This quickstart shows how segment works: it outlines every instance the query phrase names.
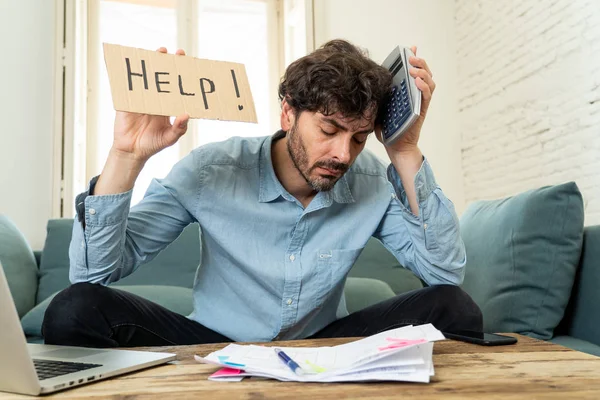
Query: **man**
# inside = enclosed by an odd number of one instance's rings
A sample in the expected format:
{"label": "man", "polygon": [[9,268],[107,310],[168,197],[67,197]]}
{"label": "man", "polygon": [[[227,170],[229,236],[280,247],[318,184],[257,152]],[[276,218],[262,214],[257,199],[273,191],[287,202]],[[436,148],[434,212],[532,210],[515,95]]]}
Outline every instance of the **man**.
{"label": "man", "polygon": [[[55,296],[46,313],[42,329],[46,343],[98,347],[187,344],[234,341],[263,341],[307,338],[368,335],[407,324],[433,323],[438,329],[482,329],[482,316],[476,304],[457,285],[462,282],[466,258],[454,208],[435,182],[433,173],[418,147],[419,134],[435,87],[427,62],[415,56],[409,60],[413,67],[410,71],[423,95],[421,117],[399,141],[386,148],[391,164],[386,168],[378,158],[363,150],[369,134],[376,130],[377,115],[391,88],[391,75],[348,42],[335,39],[289,66],[278,90],[281,101],[281,131],[270,137],[233,139],[200,147],[178,163],[164,180],[153,180],[143,200],[130,210],[131,189],[146,160],[175,142],[185,133],[188,115],[178,116],[172,126],[166,117],[117,112],[113,146],[100,177],[91,181],[89,191],[77,197],[77,212],[70,249],[72,286]],[[172,242],[188,224],[198,221],[202,230],[202,259],[194,284],[194,312],[187,318],[142,298],[104,286],[130,274]],[[380,240],[400,262],[431,286],[399,296],[349,315],[342,296],[347,273],[371,236]]]}

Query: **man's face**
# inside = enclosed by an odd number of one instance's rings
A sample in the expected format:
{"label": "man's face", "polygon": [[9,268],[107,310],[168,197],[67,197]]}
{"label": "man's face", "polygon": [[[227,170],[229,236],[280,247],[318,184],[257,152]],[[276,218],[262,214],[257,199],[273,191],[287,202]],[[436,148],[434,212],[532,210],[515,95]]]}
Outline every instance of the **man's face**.
{"label": "man's face", "polygon": [[292,127],[288,131],[287,149],[294,165],[309,185],[316,191],[327,191],[332,189],[336,183],[353,163],[364,147],[368,136],[373,130],[373,120],[366,119],[354,120],[345,118],[339,113],[328,116],[318,113],[305,111],[297,115]]}

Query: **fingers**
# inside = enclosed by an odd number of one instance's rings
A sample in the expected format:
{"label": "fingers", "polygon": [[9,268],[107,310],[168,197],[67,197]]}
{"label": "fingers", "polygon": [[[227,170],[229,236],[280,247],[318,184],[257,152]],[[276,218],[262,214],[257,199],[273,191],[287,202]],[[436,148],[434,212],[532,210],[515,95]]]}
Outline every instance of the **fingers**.
{"label": "fingers", "polygon": [[416,86],[421,90],[422,94],[423,100],[428,101],[431,99],[432,95],[432,90],[430,86],[420,77],[417,77],[415,80]]}
{"label": "fingers", "polygon": [[[419,79],[425,84],[427,85],[432,94],[436,87],[436,85],[431,76],[426,70],[422,69],[415,68],[411,68],[409,71],[410,75],[414,77],[416,80]],[[420,86],[419,89],[421,89]]]}
{"label": "fingers", "polygon": [[[432,73],[427,63],[424,59],[417,57],[410,56],[409,63],[413,66],[409,70],[410,75],[414,77],[416,85],[421,91],[424,99],[426,101],[430,100],[435,89],[436,85],[432,78]],[[410,48],[416,56],[416,46]]]}
{"label": "fingers", "polygon": [[411,50],[414,55],[416,56],[417,52],[417,47],[413,45],[413,46],[410,47]]}
{"label": "fingers", "polygon": [[427,71],[430,76],[434,76],[433,75],[428,65],[424,59],[416,57],[410,57],[409,59],[409,63],[414,67],[423,69],[423,70]]}
{"label": "fingers", "polygon": [[[177,49],[175,53],[177,55],[186,55],[185,51],[182,49]],[[161,47],[157,49],[157,52],[166,53],[168,53],[167,48],[163,47]]]}
{"label": "fingers", "polygon": [[190,118],[189,114],[186,113],[177,117],[170,128],[168,132],[168,140],[171,145],[175,143],[178,139],[186,133],[188,127],[188,123]]}
{"label": "fingers", "polygon": [[185,133],[187,130],[187,126],[190,118],[189,114],[185,113],[177,117],[176,118],[172,126],[173,129],[179,132],[181,132],[181,135]]}

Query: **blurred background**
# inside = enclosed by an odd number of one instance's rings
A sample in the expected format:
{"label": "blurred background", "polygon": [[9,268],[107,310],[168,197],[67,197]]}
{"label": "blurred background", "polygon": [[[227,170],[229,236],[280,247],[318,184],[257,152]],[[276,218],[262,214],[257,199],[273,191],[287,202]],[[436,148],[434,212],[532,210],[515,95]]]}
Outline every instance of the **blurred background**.
{"label": "blurred background", "polygon": [[[0,37],[5,38],[0,73],[1,78],[0,113],[3,123],[0,133],[0,212],[12,218],[34,249],[42,249],[47,219],[74,216],[74,197],[86,187],[90,178],[100,173],[112,141],[114,112],[100,44],[105,42],[150,49],[166,46],[170,53],[179,47],[196,57],[245,63],[258,116],[258,124],[194,120],[189,133],[176,145],[160,153],[147,164],[134,189],[133,204],[141,199],[152,177],[162,177],[194,147],[233,136],[266,136],[280,128],[277,86],[288,64],[331,39],[344,38],[367,50],[379,64],[396,45],[416,45],[432,69],[437,88],[421,137],[421,148],[433,166],[439,184],[460,213],[474,200],[500,198],[538,187],[574,180],[584,195],[587,225],[600,224],[600,3],[594,0],[209,0],[0,0]],[[371,137],[367,147],[385,160],[387,156],[381,144]]]}

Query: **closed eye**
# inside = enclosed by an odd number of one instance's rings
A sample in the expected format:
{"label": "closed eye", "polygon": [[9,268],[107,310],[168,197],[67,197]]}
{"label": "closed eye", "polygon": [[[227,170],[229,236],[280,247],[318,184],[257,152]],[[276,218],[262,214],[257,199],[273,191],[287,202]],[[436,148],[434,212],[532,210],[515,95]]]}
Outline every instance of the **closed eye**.
{"label": "closed eye", "polygon": [[368,137],[368,135],[364,135],[364,137],[360,137],[354,136],[353,137],[354,142],[358,144],[363,144],[367,141]]}
{"label": "closed eye", "polygon": [[321,128],[322,133],[328,136],[332,136],[336,133],[335,131],[331,132],[325,130]]}

